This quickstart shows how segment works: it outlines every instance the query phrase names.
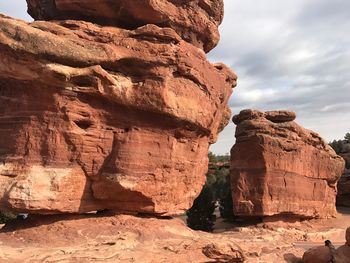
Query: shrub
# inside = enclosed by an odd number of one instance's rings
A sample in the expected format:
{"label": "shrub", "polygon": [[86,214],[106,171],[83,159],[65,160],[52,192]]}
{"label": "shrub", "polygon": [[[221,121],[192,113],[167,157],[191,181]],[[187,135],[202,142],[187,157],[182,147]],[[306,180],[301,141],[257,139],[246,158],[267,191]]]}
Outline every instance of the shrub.
{"label": "shrub", "polygon": [[6,212],[0,212],[0,224],[4,224],[12,220],[16,219],[16,215],[12,213]]}
{"label": "shrub", "polygon": [[198,197],[194,202],[193,206],[186,212],[187,216],[187,225],[191,228],[195,230],[200,230],[209,232],[213,231],[213,227],[216,219],[214,212],[216,208],[216,203],[212,189],[206,185],[205,185],[203,189]]}

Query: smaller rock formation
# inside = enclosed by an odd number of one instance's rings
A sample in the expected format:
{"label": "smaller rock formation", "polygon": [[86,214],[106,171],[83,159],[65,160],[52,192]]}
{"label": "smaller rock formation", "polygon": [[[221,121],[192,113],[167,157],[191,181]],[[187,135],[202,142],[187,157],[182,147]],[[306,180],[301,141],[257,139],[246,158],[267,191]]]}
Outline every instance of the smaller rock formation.
{"label": "smaller rock formation", "polygon": [[112,25],[127,29],[134,29],[149,24],[154,24],[160,27],[168,27],[174,29],[183,39],[208,52],[216,46],[220,38],[218,28],[222,21],[224,12],[222,0],[156,0],[140,0],[136,1],[124,0],[100,0],[96,1],[84,0],[27,0],[28,6],[28,12],[35,20],[58,20],[75,19],[88,21],[105,25]]}
{"label": "smaller rock formation", "polygon": [[336,215],[335,203],[336,193],[336,184],[344,168],[344,160],[334,152],[332,148],[315,132],[305,129],[295,122],[295,113],[286,111],[263,112],[255,110],[245,110],[232,118],[237,127],[236,132],[236,142],[231,151],[231,181],[234,212],[236,216],[292,216],[300,218],[325,218]]}
{"label": "smaller rock formation", "polygon": [[349,167],[350,161],[350,142],[344,141],[342,141],[343,143],[342,151],[338,154],[345,159],[347,166],[343,174],[338,182],[338,186],[337,203],[338,206],[349,207],[350,207],[350,171]]}

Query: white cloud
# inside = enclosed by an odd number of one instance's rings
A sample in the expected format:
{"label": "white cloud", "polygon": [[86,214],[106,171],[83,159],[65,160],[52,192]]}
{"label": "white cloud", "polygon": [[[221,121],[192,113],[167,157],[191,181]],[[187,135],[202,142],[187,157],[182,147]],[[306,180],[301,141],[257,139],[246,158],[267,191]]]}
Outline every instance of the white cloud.
{"label": "white cloud", "polygon": [[[304,126],[318,132],[327,140],[338,139],[343,137],[345,133],[350,131],[350,112],[349,108],[350,82],[350,37],[347,33],[350,23],[348,12],[350,8],[350,1],[344,0],[325,1],[321,0],[287,0],[283,1],[275,0],[256,1],[252,0],[239,1],[235,0],[226,0],[225,20],[221,28],[222,39],[218,47],[208,55],[212,61],[222,61],[231,66],[237,73],[239,78],[238,85],[230,101],[230,105],[235,114],[245,108],[255,108],[263,110],[285,109],[297,111],[297,121]],[[234,143],[234,126],[230,124],[222,134],[218,143],[212,146],[212,150],[218,153],[226,153]]]}

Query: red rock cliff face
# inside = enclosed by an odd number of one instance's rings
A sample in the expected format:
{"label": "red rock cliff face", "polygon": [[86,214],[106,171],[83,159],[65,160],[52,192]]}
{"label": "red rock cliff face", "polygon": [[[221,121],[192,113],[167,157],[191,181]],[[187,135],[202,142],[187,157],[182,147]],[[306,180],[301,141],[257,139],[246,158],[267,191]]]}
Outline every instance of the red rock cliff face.
{"label": "red rock cliff face", "polygon": [[223,64],[213,65],[207,61],[203,51],[183,40],[173,29],[149,25],[141,26],[134,30],[99,26],[88,22],[69,20],[52,22],[38,21],[30,24],[0,15],[0,210],[11,210],[34,213],[79,213],[101,209],[171,215],[181,213],[190,207],[204,184],[208,164],[207,155],[209,144],[215,141],[218,133],[227,123],[229,114],[227,102],[236,83],[236,76]]}
{"label": "red rock cliff face", "polygon": [[40,20],[75,19],[79,19],[106,25],[116,25],[123,28],[131,29],[150,24],[155,24],[161,27],[169,27],[174,29],[183,39],[208,52],[216,46],[219,40],[218,24],[221,24],[223,17],[223,0],[126,0],[100,0],[96,1],[86,0],[27,0],[28,4],[28,12],[34,18]]}
{"label": "red rock cliff face", "polygon": [[236,142],[231,151],[231,180],[234,214],[241,216],[261,216],[290,215],[303,218],[309,218],[328,217],[336,214],[335,204],[336,192],[336,184],[344,168],[344,161],[340,156],[336,155],[332,148],[322,140],[318,134],[303,128],[294,121],[295,113],[284,111],[263,112],[252,110],[244,110],[238,115],[233,117],[233,121],[237,125],[236,136]]}

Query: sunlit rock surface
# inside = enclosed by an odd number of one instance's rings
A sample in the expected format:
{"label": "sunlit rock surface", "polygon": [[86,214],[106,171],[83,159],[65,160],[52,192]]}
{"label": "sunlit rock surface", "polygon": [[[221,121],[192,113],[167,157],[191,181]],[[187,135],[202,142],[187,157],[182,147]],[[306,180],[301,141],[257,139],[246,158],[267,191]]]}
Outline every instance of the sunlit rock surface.
{"label": "sunlit rock surface", "polygon": [[301,218],[321,218],[330,217],[335,215],[336,184],[344,168],[344,160],[334,152],[332,148],[315,132],[305,129],[295,122],[295,113],[286,111],[263,112],[255,110],[245,110],[232,118],[237,127],[236,132],[236,142],[231,151],[231,181],[234,213],[238,216],[293,216]]}
{"label": "sunlit rock surface", "polygon": [[58,20],[75,19],[88,21],[105,25],[114,25],[123,28],[132,29],[149,24],[154,24],[163,27],[173,28],[183,39],[208,52],[216,46],[220,38],[218,28],[222,21],[223,17],[223,0],[139,0],[135,1],[125,0],[100,0],[96,1],[84,0],[27,0],[29,13],[34,19],[41,20]]}
{"label": "sunlit rock surface", "polygon": [[146,25],[133,30],[99,26],[88,22],[70,20],[52,22],[38,21],[30,24],[0,15],[0,210],[10,210],[33,213],[77,213],[105,209],[156,214],[178,214],[188,209],[201,190],[208,166],[207,156],[209,144],[215,142],[218,133],[228,123],[229,113],[227,102],[236,83],[236,76],[223,64],[213,65],[207,61],[203,51],[185,41],[171,28],[162,28],[155,25]]}

